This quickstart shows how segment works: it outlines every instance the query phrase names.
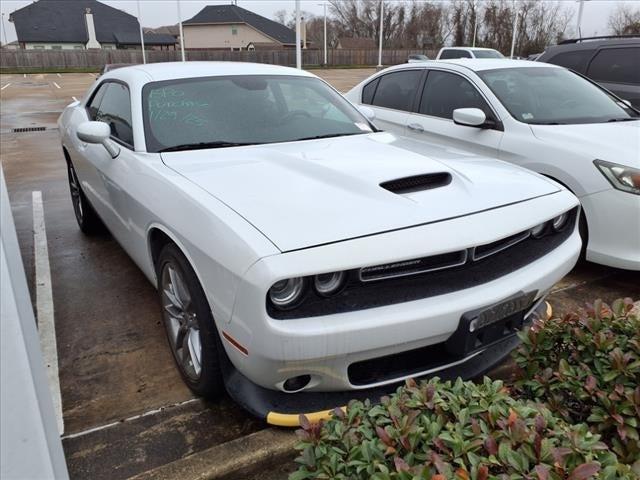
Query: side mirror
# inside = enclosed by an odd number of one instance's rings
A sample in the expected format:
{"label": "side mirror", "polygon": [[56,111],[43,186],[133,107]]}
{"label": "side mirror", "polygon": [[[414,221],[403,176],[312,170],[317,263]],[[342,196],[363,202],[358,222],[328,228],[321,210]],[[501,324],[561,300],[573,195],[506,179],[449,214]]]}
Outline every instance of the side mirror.
{"label": "side mirror", "polygon": [[455,124],[467,126],[478,127],[483,127],[487,123],[487,119],[485,113],[481,109],[477,108],[460,108],[453,111],[453,119]]}
{"label": "side mirror", "polygon": [[103,122],[97,121],[88,121],[82,123],[78,126],[76,134],[81,141],[92,144],[101,144],[108,151],[112,158],[117,157],[120,152],[119,147],[109,140],[111,132],[109,125]]}
{"label": "side mirror", "polygon": [[370,122],[374,121],[376,117],[375,112],[372,108],[365,106],[360,105],[357,107],[361,114],[365,116]]}

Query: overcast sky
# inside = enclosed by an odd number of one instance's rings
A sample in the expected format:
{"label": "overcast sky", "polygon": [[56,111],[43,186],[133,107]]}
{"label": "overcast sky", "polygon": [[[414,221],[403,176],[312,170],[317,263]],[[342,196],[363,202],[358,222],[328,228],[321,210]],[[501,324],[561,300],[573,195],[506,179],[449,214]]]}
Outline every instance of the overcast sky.
{"label": "overcast sky", "polygon": [[[590,0],[585,2],[582,24],[583,36],[599,35],[608,34],[607,21],[610,13],[621,3],[638,4],[638,0]],[[177,23],[177,15],[176,0],[140,0],[142,24],[145,28]],[[272,19],[276,11],[284,9],[290,12],[294,10],[295,6],[294,0],[238,0],[238,5],[259,14]],[[15,30],[12,23],[7,22],[11,12],[33,2],[24,0],[1,0],[0,9],[3,15],[3,31],[2,42],[4,42],[5,27],[8,42],[16,40]],[[180,2],[183,20],[190,18],[207,5],[232,3],[230,1],[182,0]],[[137,14],[136,0],[101,0],[107,4],[135,15]],[[317,15],[321,15],[323,10],[322,0],[301,0],[301,8]],[[562,0],[568,9],[572,9],[577,13],[577,2],[573,0]],[[575,29],[575,20],[569,23],[571,29]]]}

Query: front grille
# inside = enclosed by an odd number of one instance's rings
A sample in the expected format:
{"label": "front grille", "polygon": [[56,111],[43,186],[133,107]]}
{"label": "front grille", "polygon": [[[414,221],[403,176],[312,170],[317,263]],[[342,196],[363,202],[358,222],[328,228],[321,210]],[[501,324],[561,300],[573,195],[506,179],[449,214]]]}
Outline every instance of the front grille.
{"label": "front grille", "polygon": [[360,269],[359,277],[362,282],[367,282],[403,276],[412,275],[449,268],[462,265],[466,262],[468,254],[467,250],[460,251],[405,261],[371,267],[367,267]]}
{"label": "front grille", "polygon": [[525,231],[494,242],[476,247],[472,251],[472,259],[475,261],[488,257],[517,244],[518,243],[529,238],[531,232]]}
{"label": "front grille", "polygon": [[[378,281],[364,281],[360,279],[361,269],[357,269],[347,272],[347,282],[342,291],[333,297],[321,297],[310,288],[299,307],[284,311],[276,309],[266,300],[267,313],[273,318],[283,320],[319,316],[374,308],[428,298],[478,286],[509,274],[539,259],[558,247],[569,238],[574,229],[578,211],[577,207],[569,212],[569,218],[566,225],[560,232],[549,234],[541,238],[528,237],[508,247],[486,256],[489,251],[498,249],[499,242],[477,247],[485,257],[473,259],[473,249],[464,265],[405,276],[396,276]],[[515,237],[509,237],[501,241],[503,246]]]}

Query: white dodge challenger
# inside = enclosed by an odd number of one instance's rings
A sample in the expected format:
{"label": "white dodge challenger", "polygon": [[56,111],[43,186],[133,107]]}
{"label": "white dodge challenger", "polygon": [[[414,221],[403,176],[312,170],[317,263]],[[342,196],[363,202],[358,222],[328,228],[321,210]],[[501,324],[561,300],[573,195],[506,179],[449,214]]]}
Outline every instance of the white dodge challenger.
{"label": "white dodge challenger", "polygon": [[169,344],[184,380],[195,393],[215,397],[225,390],[245,408],[275,424],[292,425],[299,414],[325,410],[358,396],[375,397],[406,378],[430,375],[474,377],[501,361],[517,343],[514,333],[538,311],[548,290],[572,268],[580,252],[578,199],[559,184],[509,164],[480,157],[464,158],[443,149],[437,157],[414,153],[412,142],[375,129],[369,121],[371,111],[359,111],[322,80],[304,71],[266,65],[192,62],[125,67],[103,75],[80,101],[67,106],[59,120],[73,206],[81,231],[93,234],[105,225],[158,290]]}

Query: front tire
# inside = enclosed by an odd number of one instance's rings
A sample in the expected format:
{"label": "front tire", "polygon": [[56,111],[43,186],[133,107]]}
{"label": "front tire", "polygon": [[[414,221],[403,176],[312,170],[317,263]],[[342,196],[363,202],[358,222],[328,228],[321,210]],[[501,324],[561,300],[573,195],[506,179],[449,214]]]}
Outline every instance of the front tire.
{"label": "front tire", "polygon": [[104,232],[104,226],[97,214],[86,198],[81,188],[80,183],[74,168],[71,162],[67,160],[68,179],[72,203],[76,219],[79,227],[82,232],[87,235],[92,235]]}
{"label": "front tire", "polygon": [[211,310],[203,290],[191,266],[180,250],[173,244],[167,244],[161,251],[157,263],[158,290],[161,304],[163,320],[167,337],[174,359],[184,381],[191,390],[198,395],[210,398],[219,398],[224,392],[220,360],[222,348]]}

